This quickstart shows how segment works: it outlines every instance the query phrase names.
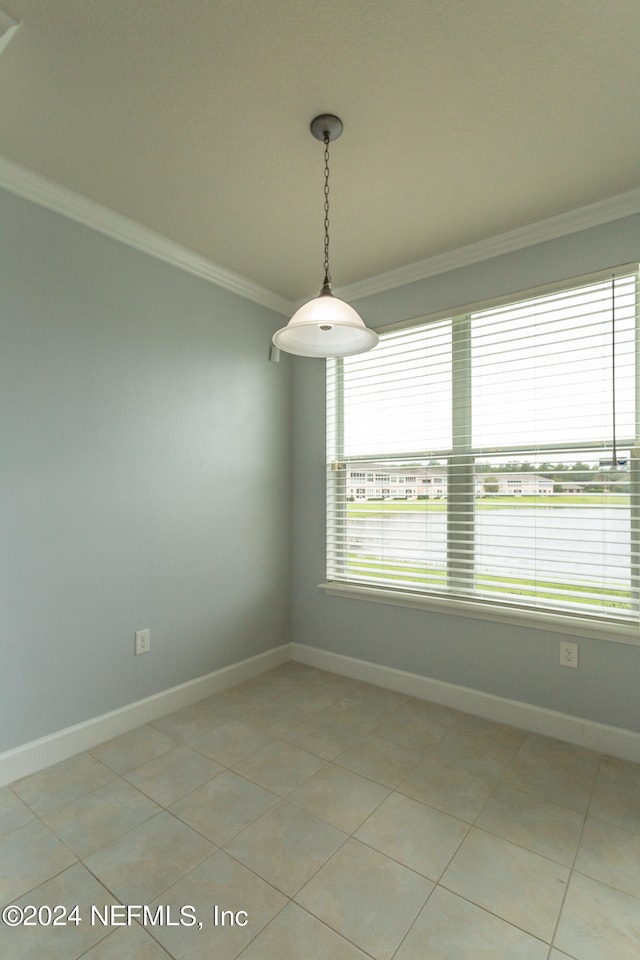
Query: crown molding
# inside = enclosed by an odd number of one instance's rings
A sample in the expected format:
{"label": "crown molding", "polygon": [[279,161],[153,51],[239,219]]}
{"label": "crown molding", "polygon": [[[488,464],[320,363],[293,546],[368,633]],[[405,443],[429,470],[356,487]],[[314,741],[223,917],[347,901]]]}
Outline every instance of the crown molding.
{"label": "crown molding", "polygon": [[276,312],[288,316],[292,313],[292,304],[284,298],[241,275],[229,270],[143,226],[83,196],[0,156],[0,187],[158,259]]}
{"label": "crown molding", "polygon": [[[222,288],[285,316],[290,316],[294,309],[307,299],[294,303],[250,280],[79,194],[0,156],[0,187]],[[345,300],[357,300],[456,269],[623,218],[640,212],[640,187],[633,190],[491,237],[374,276],[336,289],[336,293]]]}
{"label": "crown molding", "polygon": [[640,187],[633,190],[497,235],[458,248],[375,276],[337,289],[336,293],[345,300],[356,300],[502,255],[623,218],[640,212]]}

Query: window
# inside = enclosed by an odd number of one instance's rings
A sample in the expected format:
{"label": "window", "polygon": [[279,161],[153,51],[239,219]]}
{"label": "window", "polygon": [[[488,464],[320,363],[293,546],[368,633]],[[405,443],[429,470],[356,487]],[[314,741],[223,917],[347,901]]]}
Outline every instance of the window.
{"label": "window", "polygon": [[[328,506],[327,577],[329,582],[422,597],[637,625],[640,607],[640,405],[637,269],[627,267],[499,304],[384,332],[376,349],[366,354],[328,361]],[[354,469],[374,474],[378,489],[355,492],[347,479]],[[392,484],[395,477],[406,477],[411,489]]]}

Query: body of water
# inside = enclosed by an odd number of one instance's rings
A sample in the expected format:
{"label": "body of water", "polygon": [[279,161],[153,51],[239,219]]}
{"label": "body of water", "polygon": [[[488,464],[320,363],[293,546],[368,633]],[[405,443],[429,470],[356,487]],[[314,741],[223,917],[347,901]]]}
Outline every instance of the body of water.
{"label": "body of water", "polygon": [[[566,578],[626,581],[631,575],[631,533],[629,508],[531,507],[478,510],[475,517],[475,555],[477,572],[530,577],[542,574]],[[447,512],[425,511],[392,514],[349,519],[347,528],[348,553],[394,560],[403,560],[416,565],[447,565]]]}

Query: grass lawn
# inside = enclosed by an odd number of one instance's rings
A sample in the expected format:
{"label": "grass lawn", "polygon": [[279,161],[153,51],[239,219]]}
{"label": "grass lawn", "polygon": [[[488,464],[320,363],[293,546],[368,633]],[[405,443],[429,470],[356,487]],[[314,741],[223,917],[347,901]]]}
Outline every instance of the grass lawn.
{"label": "grass lawn", "polygon": [[[548,582],[515,577],[499,576],[479,573],[475,578],[475,588],[480,598],[485,594],[502,594],[507,598],[517,596],[548,600],[558,603],[585,604],[603,606],[620,609],[631,609],[630,591],[622,585],[618,588],[612,587],[600,590],[598,597],[592,595],[595,586],[588,584]],[[348,573],[354,576],[368,574],[374,579],[378,578],[382,581],[400,581],[407,584],[428,585],[435,589],[446,588],[446,572],[442,567],[426,568],[396,561],[387,566],[375,557],[368,558],[350,555],[348,562]],[[573,597],[567,597],[567,593],[573,593]]]}
{"label": "grass lawn", "polygon": [[[560,509],[570,507],[603,507],[626,508],[630,503],[629,494],[603,493],[601,494],[558,494],[546,496],[524,496],[520,497],[498,496],[487,496],[474,499],[477,510],[484,510],[527,507],[535,507]],[[439,500],[387,501],[348,502],[347,507],[348,516],[355,519],[374,515],[389,515],[401,513],[445,512],[448,504],[444,498]]]}

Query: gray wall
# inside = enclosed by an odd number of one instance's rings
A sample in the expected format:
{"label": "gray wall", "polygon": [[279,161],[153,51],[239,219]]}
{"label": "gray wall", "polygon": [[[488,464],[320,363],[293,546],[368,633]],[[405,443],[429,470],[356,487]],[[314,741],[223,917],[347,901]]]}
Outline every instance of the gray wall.
{"label": "gray wall", "polygon": [[[0,610],[0,751],[126,704],[290,640],[290,544],[289,493],[291,364],[269,364],[269,339],[282,317],[0,190]],[[134,630],[151,627],[151,654],[133,657]]]}
{"label": "gray wall", "polygon": [[[576,671],[558,666],[560,634],[350,599],[327,597],[317,586],[325,579],[325,549],[324,545],[325,491],[324,363],[297,358],[294,362],[294,457],[293,638],[297,642],[600,722],[640,731],[640,647],[589,638],[566,637],[580,643],[580,665]],[[557,280],[640,259],[640,215],[469,266],[353,303],[370,325],[375,326],[463,305]]]}

